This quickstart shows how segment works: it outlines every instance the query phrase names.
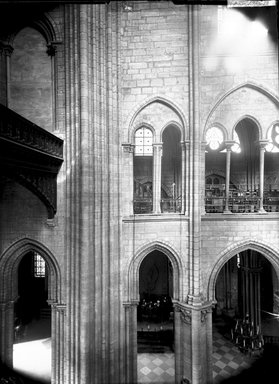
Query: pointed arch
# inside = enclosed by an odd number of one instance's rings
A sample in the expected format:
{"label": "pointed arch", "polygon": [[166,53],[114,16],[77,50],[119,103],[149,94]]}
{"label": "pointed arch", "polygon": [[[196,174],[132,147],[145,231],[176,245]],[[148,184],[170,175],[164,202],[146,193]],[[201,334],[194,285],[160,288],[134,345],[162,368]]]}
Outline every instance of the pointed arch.
{"label": "pointed arch", "polygon": [[258,120],[254,117],[250,115],[243,115],[237,120],[233,127],[232,134],[232,138],[233,140],[233,135],[238,124],[242,121],[246,119],[252,121],[256,126],[258,130],[259,139],[260,141],[263,137],[262,127],[261,126]]}
{"label": "pointed arch", "polygon": [[233,88],[232,88],[225,93],[215,102],[210,111],[208,115],[205,123],[205,127],[204,131],[205,131],[212,115],[220,104],[229,96],[235,92],[242,88],[249,88],[257,91],[268,97],[271,101],[278,105],[279,105],[279,97],[272,91],[260,84],[251,81],[247,81],[247,82],[242,83]]}
{"label": "pointed arch", "polygon": [[163,134],[166,129],[171,126],[175,127],[180,133],[181,137],[181,139],[184,135],[183,136],[183,131],[182,126],[181,126],[175,121],[169,121],[168,123],[163,126],[160,132],[160,139],[161,143],[163,141],[162,137],[163,139]]}
{"label": "pointed arch", "polygon": [[18,291],[18,286],[17,273],[19,265],[24,255],[31,251],[39,253],[44,258],[48,270],[49,282],[49,288],[48,297],[49,301],[56,303],[61,301],[61,275],[60,268],[54,256],[48,248],[36,240],[28,238],[24,238],[19,240],[18,240],[10,246],[2,255],[0,259],[0,302],[14,301],[17,299]]}
{"label": "pointed arch", "polygon": [[149,105],[150,105],[157,102],[162,104],[168,107],[174,111],[178,116],[180,119],[182,123],[182,140],[186,140],[186,137],[188,132],[187,125],[187,121],[183,111],[182,110],[176,103],[164,97],[160,96],[154,96],[152,97],[147,99],[142,103],[138,106],[135,107],[130,114],[127,120],[128,122],[128,142],[131,142],[132,139],[133,125],[136,118],[141,111]]}
{"label": "pointed arch", "polygon": [[156,250],[162,252],[168,258],[171,263],[173,271],[173,282],[174,286],[173,293],[175,300],[179,300],[182,290],[182,273],[183,269],[182,266],[181,259],[177,251],[171,246],[165,242],[158,241],[154,241],[145,245],[138,250],[132,259],[129,265],[128,270],[128,301],[135,302],[139,300],[139,272],[141,264],[143,260],[147,255]]}
{"label": "pointed arch", "polygon": [[273,266],[279,279],[279,249],[272,247],[268,244],[263,242],[256,239],[247,239],[236,243],[232,244],[227,247],[218,257],[216,262],[209,277],[208,288],[208,300],[215,301],[215,289],[216,283],[219,273],[224,265],[234,256],[239,253],[249,249],[256,251],[260,253],[268,259]]}

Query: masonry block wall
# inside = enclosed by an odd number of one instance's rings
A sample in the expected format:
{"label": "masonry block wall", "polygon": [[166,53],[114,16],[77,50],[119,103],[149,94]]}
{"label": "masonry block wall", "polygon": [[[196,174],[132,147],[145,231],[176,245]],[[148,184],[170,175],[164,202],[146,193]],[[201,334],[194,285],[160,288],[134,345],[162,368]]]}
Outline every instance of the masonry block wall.
{"label": "masonry block wall", "polygon": [[[204,185],[203,175],[197,181],[192,174],[204,175],[205,164],[197,149],[203,140],[206,129],[217,122],[223,126],[228,139],[232,139],[235,126],[241,117],[249,115],[257,121],[261,138],[266,138],[271,123],[279,119],[277,87],[278,72],[276,43],[270,38],[257,52],[257,46],[239,67],[234,66],[237,53],[230,51],[231,44],[221,45],[222,21],[226,16],[224,10],[214,6],[195,6],[199,22],[196,39],[199,44],[194,46],[189,31],[190,13],[193,8],[168,1],[155,2],[131,1],[97,5],[69,5],[54,9],[48,16],[57,34],[55,67],[50,67],[51,59],[45,55],[41,41],[34,53],[31,42],[39,37],[36,31],[28,44],[30,57],[29,66],[21,66],[26,29],[20,40],[14,39],[18,54],[12,62],[11,93],[14,109],[44,128],[54,131],[64,138],[65,161],[58,179],[58,211],[52,227],[48,225],[44,205],[26,189],[9,181],[4,183],[1,205],[1,254],[19,238],[30,237],[40,242],[51,251],[61,270],[61,298],[66,307],[65,316],[55,315],[57,337],[55,377],[59,383],[88,383],[88,377],[95,382],[125,382],[131,362],[130,350],[134,350],[131,327],[135,309],[128,308],[125,319],[123,303],[132,298],[136,302],[129,284],[129,269],[136,257],[157,245],[171,253],[179,265],[179,301],[186,305],[190,290],[197,283],[202,305],[214,299],[214,277],[227,259],[246,247],[251,246],[268,256],[275,266],[279,264],[278,215],[233,216],[229,217],[188,216],[189,211],[195,212],[196,206],[188,208],[197,190],[193,183]],[[156,143],[162,142],[162,130],[170,123],[179,128],[184,144],[190,137],[196,139],[184,158],[183,175],[186,188],[186,208],[181,214],[133,215],[133,135],[136,128],[145,123],[153,128]],[[190,379],[194,375],[196,383],[204,383],[208,375],[201,371],[201,361],[210,360],[206,355],[211,346],[201,351],[203,342],[208,336],[210,317],[201,325],[199,308],[196,308],[194,330],[189,322],[182,342],[181,364]],[[190,63],[199,79],[199,88],[195,90],[197,106],[193,107],[193,80],[189,74]],[[5,59],[2,52],[1,60],[0,81],[5,86]],[[272,165],[272,177],[278,177],[274,157],[267,162]],[[194,53],[200,62],[189,62],[189,57]],[[202,207],[204,201],[196,195],[195,199]],[[1,91],[1,102],[5,102],[6,93]],[[192,348],[192,340],[197,340],[198,348]],[[225,173],[225,161],[219,167]],[[196,124],[194,133],[190,121]],[[34,89],[41,95],[37,99]]]}

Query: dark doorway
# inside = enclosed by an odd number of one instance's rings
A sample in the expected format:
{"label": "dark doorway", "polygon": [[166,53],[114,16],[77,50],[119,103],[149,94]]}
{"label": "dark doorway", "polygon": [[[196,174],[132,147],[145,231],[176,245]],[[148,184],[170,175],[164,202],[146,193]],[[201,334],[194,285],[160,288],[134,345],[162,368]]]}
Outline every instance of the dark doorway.
{"label": "dark doorway", "polygon": [[140,268],[139,288],[140,294],[140,302],[138,308],[138,352],[160,352],[173,351],[174,337],[174,327],[172,299],[173,293],[173,273],[171,264],[167,256],[159,251],[152,251],[143,261]]}
{"label": "dark doorway", "polygon": [[36,252],[30,250],[22,259],[18,268],[18,299],[15,304],[14,321],[14,336],[13,359],[14,368],[20,372],[35,379],[39,379],[49,383],[50,379],[51,353],[51,309],[48,303],[48,272],[47,265],[43,257]]}

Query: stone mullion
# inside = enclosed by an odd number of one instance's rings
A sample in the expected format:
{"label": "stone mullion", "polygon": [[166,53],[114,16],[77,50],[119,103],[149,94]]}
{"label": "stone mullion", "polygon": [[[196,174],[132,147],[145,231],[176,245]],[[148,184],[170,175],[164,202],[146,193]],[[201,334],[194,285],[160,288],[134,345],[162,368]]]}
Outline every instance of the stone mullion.
{"label": "stone mullion", "polygon": [[201,144],[201,163],[200,161],[201,167],[201,188],[200,186],[201,194],[201,202],[200,206],[201,210],[201,215],[205,215],[206,214],[205,205],[205,152],[206,144],[207,143],[203,142]]}
{"label": "stone mullion", "polygon": [[260,162],[259,167],[260,175],[259,192],[260,204],[259,209],[259,213],[263,213],[267,212],[265,211],[263,206],[264,194],[264,162],[266,145],[268,144],[268,140],[261,140],[260,142],[259,140],[260,154]]}

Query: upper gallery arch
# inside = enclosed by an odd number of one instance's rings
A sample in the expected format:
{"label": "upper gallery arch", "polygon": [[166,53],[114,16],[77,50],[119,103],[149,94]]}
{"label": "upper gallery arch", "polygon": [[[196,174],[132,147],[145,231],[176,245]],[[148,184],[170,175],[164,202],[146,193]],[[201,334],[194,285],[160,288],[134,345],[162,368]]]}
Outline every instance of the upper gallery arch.
{"label": "upper gallery arch", "polygon": [[142,104],[132,111],[128,120],[129,121],[128,132],[128,142],[133,142],[133,135],[135,131],[135,127],[144,126],[152,126],[154,131],[154,141],[159,142],[161,141],[162,135],[163,130],[168,126],[173,125],[181,131],[181,140],[185,140],[188,134],[186,128],[187,126],[185,117],[181,109],[173,102],[162,97],[157,96],[149,99],[142,103]]}
{"label": "upper gallery arch", "polygon": [[[271,91],[261,85],[250,82],[245,82],[231,89],[221,96],[213,106],[205,121],[204,130],[205,131],[211,126],[217,123],[226,127],[228,132],[228,138],[233,139],[234,126],[245,116],[257,122],[257,126],[262,128],[261,136],[264,137],[266,134],[265,130],[269,127],[271,123],[270,119],[274,120],[274,119],[279,117],[279,98]],[[268,113],[260,113],[263,109]]]}

